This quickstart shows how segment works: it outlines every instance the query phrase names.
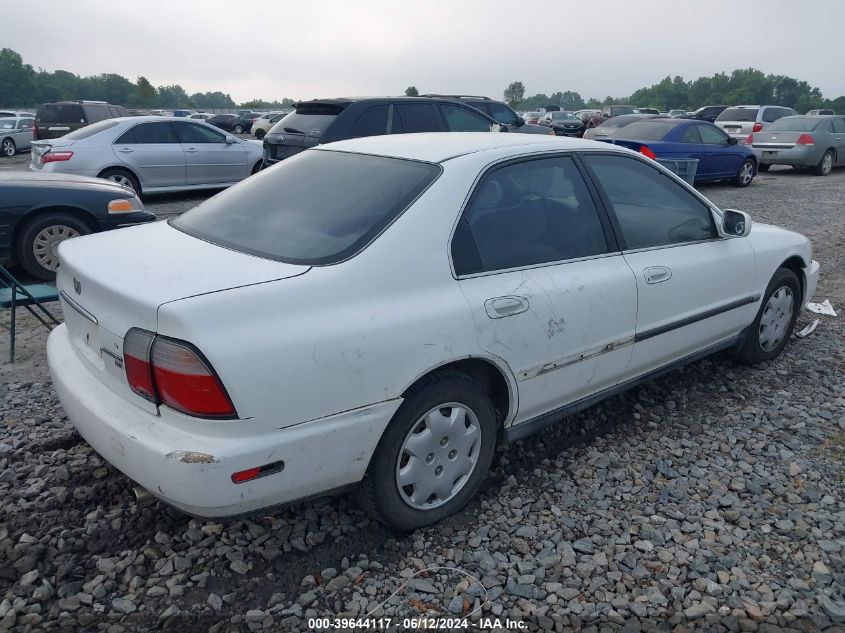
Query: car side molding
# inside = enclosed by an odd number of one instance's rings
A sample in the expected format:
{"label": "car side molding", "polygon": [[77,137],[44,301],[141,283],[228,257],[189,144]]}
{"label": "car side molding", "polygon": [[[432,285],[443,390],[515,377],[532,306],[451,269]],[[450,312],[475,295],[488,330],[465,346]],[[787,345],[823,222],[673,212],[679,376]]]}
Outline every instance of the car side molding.
{"label": "car side molding", "polygon": [[561,418],[570,416],[639,385],[670,372],[683,366],[724,350],[741,348],[744,343],[747,333],[747,328],[739,334],[720,342],[652,371],[546,413],[503,430],[502,439],[505,444],[510,444],[561,422]]}

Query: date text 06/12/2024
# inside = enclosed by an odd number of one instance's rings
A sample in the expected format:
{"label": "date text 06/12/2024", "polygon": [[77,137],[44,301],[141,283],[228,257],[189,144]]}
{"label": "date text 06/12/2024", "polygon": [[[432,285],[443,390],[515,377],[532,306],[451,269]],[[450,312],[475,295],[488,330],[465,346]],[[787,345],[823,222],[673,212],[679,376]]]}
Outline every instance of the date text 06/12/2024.
{"label": "date text 06/12/2024", "polygon": [[326,631],[339,630],[345,631],[358,630],[385,630],[391,627],[399,627],[398,631],[441,630],[452,631],[458,629],[463,629],[475,631],[520,631],[529,629],[527,623],[520,620],[512,620],[508,618],[484,617],[472,622],[467,618],[443,618],[422,616],[418,617],[395,618],[389,617],[367,618],[308,618],[308,629],[318,631]]}

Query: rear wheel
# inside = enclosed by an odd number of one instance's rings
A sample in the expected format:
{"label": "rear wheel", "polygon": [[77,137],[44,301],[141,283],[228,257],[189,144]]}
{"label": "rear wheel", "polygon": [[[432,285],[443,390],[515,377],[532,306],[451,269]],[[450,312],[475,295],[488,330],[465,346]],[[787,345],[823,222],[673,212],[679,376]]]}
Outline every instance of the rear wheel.
{"label": "rear wheel", "polygon": [[741,187],[746,187],[750,185],[755,175],[755,164],[753,160],[747,159],[743,164],[738,173],[735,179],[736,186]]}
{"label": "rear wheel", "polygon": [[16,146],[13,139],[9,138],[5,138],[0,145],[0,152],[5,156],[10,157],[14,156],[17,150]]}
{"label": "rear wheel", "polygon": [[58,245],[64,240],[92,233],[91,228],[83,221],[77,217],[67,213],[57,212],[39,217],[25,226],[18,239],[17,253],[19,262],[28,273],[40,279],[49,280],[54,279],[58,265],[58,259],[56,253]]}
{"label": "rear wheel", "polygon": [[234,126],[234,132],[237,134],[242,134],[244,131],[244,129],[242,125],[239,124]]}
{"label": "rear wheel", "polygon": [[746,340],[739,354],[740,358],[747,363],[756,363],[772,360],[780,354],[786,345],[796,322],[801,303],[801,287],[796,273],[786,268],[779,268],[770,282],[758,313],[747,334]]}
{"label": "rear wheel", "polygon": [[434,523],[462,509],[476,493],[482,482],[493,458],[497,436],[497,424],[494,409],[487,393],[476,381],[459,372],[436,373],[410,389],[381,439],[357,492],[361,504],[379,521],[396,529],[408,531]]}
{"label": "rear wheel", "polygon": [[768,172],[770,168],[770,164],[760,164],[758,167],[758,171],[763,173]]}
{"label": "rear wheel", "polygon": [[259,140],[262,140],[266,134],[265,130],[264,130],[260,128],[254,132],[254,136]]}
{"label": "rear wheel", "polygon": [[826,176],[830,174],[833,168],[834,162],[834,151],[829,149],[825,153],[816,167],[815,172],[817,175]]}
{"label": "rear wheel", "polygon": [[139,196],[142,193],[140,184],[135,176],[126,170],[118,169],[108,169],[101,173],[98,177],[113,181],[130,188]]}

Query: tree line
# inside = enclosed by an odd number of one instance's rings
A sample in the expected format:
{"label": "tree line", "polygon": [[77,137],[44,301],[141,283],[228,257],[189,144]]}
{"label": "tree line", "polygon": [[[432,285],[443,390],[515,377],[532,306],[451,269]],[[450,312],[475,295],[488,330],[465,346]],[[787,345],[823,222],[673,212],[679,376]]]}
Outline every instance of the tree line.
{"label": "tree line", "polygon": [[[41,103],[58,100],[92,100],[103,101],[132,108],[152,108],[169,109],[182,107],[197,109],[233,108],[238,106],[229,94],[219,91],[199,92],[189,95],[179,84],[154,86],[143,75],[134,82],[118,74],[109,73],[85,77],[63,70],[47,71],[24,64],[21,55],[9,48],[3,48],[0,52],[0,106],[34,108]],[[295,102],[290,99],[271,101],[254,99],[239,105],[248,108],[277,108],[288,107]]]}
{"label": "tree line", "polygon": [[818,108],[832,108],[838,112],[845,112],[845,95],[832,99],[824,98],[820,90],[803,81],[782,75],[765,74],[754,68],[734,70],[731,74],[717,73],[710,77],[700,77],[693,81],[685,81],[681,76],[667,77],[652,86],[641,88],[628,96],[583,99],[579,93],[571,91],[558,92],[548,95],[541,93],[526,98],[523,82],[511,82],[504,91],[504,100],[515,109],[531,110],[548,105],[557,105],[566,110],[577,110],[587,108],[597,108],[609,104],[629,104],[634,106],[656,108],[660,110],[683,109],[690,111],[706,105],[768,104],[789,107],[801,113]]}

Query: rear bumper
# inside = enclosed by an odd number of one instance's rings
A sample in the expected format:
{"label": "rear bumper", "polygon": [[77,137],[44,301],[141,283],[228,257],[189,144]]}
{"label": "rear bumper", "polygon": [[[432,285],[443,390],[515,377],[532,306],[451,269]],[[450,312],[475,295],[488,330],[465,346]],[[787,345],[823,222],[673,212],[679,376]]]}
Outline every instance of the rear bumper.
{"label": "rear bumper", "polygon": [[[205,517],[231,516],[308,497],[360,481],[385,428],[402,400],[393,400],[280,429],[259,420],[210,421],[190,418],[160,406],[160,416],[145,411],[112,391],[95,377],[78,358],[64,324],[53,330],[48,340],[47,352],[54,388],[68,416],[81,435],[102,457],[161,500],[190,514]],[[233,484],[231,474],[259,466],[283,461],[283,470],[245,483]]]}
{"label": "rear bumper", "polygon": [[823,150],[814,146],[802,146],[785,149],[768,149],[764,147],[753,147],[753,150],[760,164],[800,166],[814,166],[819,163],[823,154]]}

